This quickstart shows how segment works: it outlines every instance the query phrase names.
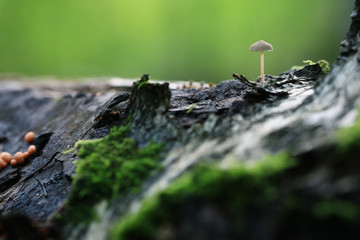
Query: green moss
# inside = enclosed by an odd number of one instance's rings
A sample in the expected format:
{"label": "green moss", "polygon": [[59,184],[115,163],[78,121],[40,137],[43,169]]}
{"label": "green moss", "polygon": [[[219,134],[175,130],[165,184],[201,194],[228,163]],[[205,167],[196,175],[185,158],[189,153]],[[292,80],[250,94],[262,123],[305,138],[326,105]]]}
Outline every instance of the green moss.
{"label": "green moss", "polygon": [[302,62],[306,64],[307,65],[312,65],[319,64],[319,66],[320,66],[322,70],[325,74],[331,70],[329,62],[328,62],[325,60],[320,60],[316,62],[314,62],[311,60],[306,60]]}
{"label": "green moss", "polygon": [[129,191],[136,191],[144,180],[149,176],[152,170],[159,168],[160,164],[158,162],[162,148],[162,144],[156,144],[151,142],[145,147],[139,148],[136,142],[128,136],[129,127],[115,127],[111,129],[110,134],[102,139],[81,141],[77,144],[79,160],[76,161],[76,173],[73,180],[72,190],[70,195],[68,212],[71,222],[78,222],[93,219],[95,214],[91,210],[94,204],[104,199],[109,199],[122,196]]}
{"label": "green moss", "polygon": [[199,108],[199,106],[195,104],[191,104],[189,107],[189,108],[186,113],[186,114],[190,114],[194,109]]}
{"label": "green moss", "polygon": [[299,66],[296,65],[291,67],[292,70],[299,70],[303,68],[308,65],[312,65],[319,64],[320,68],[321,68],[323,73],[325,74],[329,72],[331,69],[329,62],[325,60],[320,60],[316,62],[314,62],[311,60],[305,60],[302,62],[306,64],[305,65]]}
{"label": "green moss", "polygon": [[55,98],[54,97],[54,101],[53,99],[54,103],[57,103],[61,101],[62,99],[63,101],[63,96],[59,96]]}
{"label": "green moss", "polygon": [[326,200],[317,202],[313,207],[313,211],[316,217],[317,217],[322,219],[332,217],[336,217],[347,220],[352,221],[356,220],[359,215],[359,206],[356,205],[350,202],[345,201],[337,199],[329,199],[331,200]]}
{"label": "green moss", "polygon": [[169,188],[162,192],[158,195],[145,201],[140,211],[135,215],[129,215],[124,219],[115,225],[112,232],[112,239],[153,239],[156,234],[159,227],[166,223],[175,223],[181,217],[183,204],[189,197],[208,202],[221,206],[226,213],[231,218],[243,223],[237,227],[242,229],[246,229],[246,219],[251,217],[248,213],[248,209],[256,209],[277,200],[279,193],[274,183],[281,172],[295,164],[294,159],[285,154],[280,154],[275,156],[271,156],[261,161],[254,163],[248,163],[241,166],[225,170],[217,167],[205,166],[199,166],[195,168],[189,173],[183,176],[170,185]]}
{"label": "green moss", "polygon": [[317,63],[319,64],[324,74],[325,72],[325,74],[328,73],[331,69],[329,62],[325,60],[319,60]]}
{"label": "green moss", "polygon": [[134,87],[138,89],[136,90],[140,90],[140,88],[144,85],[149,84],[149,75],[145,74],[144,74],[139,81],[138,81],[134,83]]}
{"label": "green moss", "polygon": [[[360,151],[360,117],[358,117],[354,125],[348,128],[344,128],[337,131],[336,136],[336,140],[338,144],[337,148],[338,156],[339,157],[344,157],[345,155],[349,155],[349,153],[358,154]],[[358,112],[359,116],[360,114],[360,109]]]}
{"label": "green moss", "polygon": [[97,139],[93,140],[80,140],[75,143],[75,146],[61,153],[66,154],[67,154],[72,152],[78,149],[83,146],[86,146],[88,144],[93,144],[97,142],[95,141],[101,141],[101,139]]}

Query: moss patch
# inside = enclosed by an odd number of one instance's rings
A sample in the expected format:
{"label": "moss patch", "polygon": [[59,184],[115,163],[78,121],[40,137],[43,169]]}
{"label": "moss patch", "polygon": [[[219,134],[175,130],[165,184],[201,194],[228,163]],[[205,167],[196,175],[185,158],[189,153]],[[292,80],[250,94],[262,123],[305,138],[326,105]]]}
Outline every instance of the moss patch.
{"label": "moss patch", "polygon": [[330,65],[328,61],[321,59],[323,60],[320,60],[316,62],[314,62],[310,60],[302,61],[307,65],[312,65],[319,64],[319,65],[321,68],[324,74],[328,73],[331,69]]}
{"label": "moss patch", "polygon": [[278,179],[279,173],[295,164],[294,159],[285,154],[278,155],[269,157],[259,162],[252,164],[245,164],[241,166],[227,170],[223,170],[216,167],[206,166],[200,166],[193,169],[190,173],[185,175],[171,184],[169,188],[158,195],[146,201],[140,211],[135,215],[130,215],[114,226],[112,234],[112,239],[154,239],[159,233],[159,229],[165,224],[176,225],[180,224],[179,220],[183,218],[183,213],[186,208],[186,202],[190,199],[196,199],[195,201],[207,202],[215,205],[221,209],[229,218],[242,223],[237,226],[240,232],[248,227],[249,219],[253,217],[249,214],[249,210],[260,209],[264,206],[276,201],[280,194],[275,185]]}
{"label": "moss patch", "polygon": [[[341,129],[336,133],[337,143],[338,143],[337,150],[337,156],[335,156],[339,159],[344,159],[344,158],[353,156],[355,157],[359,157],[360,145],[360,118],[358,115],[358,118],[354,125],[348,128]],[[357,114],[360,115],[360,109]]]}
{"label": "moss patch", "polygon": [[318,64],[319,65],[321,69],[324,74],[328,73],[331,69],[329,62],[325,60],[320,60],[316,62],[314,62],[311,60],[305,60],[302,62],[306,64],[307,65],[297,66],[292,66],[291,70],[299,70],[305,67],[306,66],[310,65],[314,65]]}
{"label": "moss patch", "polygon": [[95,214],[92,209],[93,205],[103,199],[110,199],[116,197],[120,197],[127,192],[137,190],[141,184],[150,174],[152,170],[161,167],[158,162],[163,145],[150,142],[146,147],[140,148],[134,140],[128,137],[129,127],[113,127],[109,135],[101,139],[82,141],[77,144],[79,160],[76,161],[76,171],[69,200],[69,206],[67,219],[73,222],[90,221],[94,218]]}
{"label": "moss patch", "polygon": [[351,221],[356,220],[356,219],[359,215],[359,206],[358,206],[353,203],[337,199],[330,199],[328,200],[320,201],[313,205],[313,211],[316,217],[324,219],[326,218],[333,217],[337,217],[343,219],[347,219]]}

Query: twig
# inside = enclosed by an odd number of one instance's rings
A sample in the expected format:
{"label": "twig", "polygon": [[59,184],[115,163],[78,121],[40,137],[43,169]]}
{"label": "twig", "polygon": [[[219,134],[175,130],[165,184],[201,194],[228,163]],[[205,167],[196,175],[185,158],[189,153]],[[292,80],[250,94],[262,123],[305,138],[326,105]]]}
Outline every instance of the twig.
{"label": "twig", "polygon": [[[28,176],[20,180],[17,184],[19,184],[26,181],[28,179],[34,176],[35,175],[48,165],[60,152],[55,152],[52,156],[45,164],[38,168],[38,169]],[[13,196],[17,194],[24,186],[24,183],[19,189],[16,193],[13,193],[11,194],[3,205],[4,207],[10,200],[10,199],[14,200]],[[37,178],[34,178],[38,181],[42,188],[44,192],[44,196],[46,197],[47,195],[46,191],[44,187],[41,183]]]}
{"label": "twig", "polygon": [[42,189],[44,193],[45,198],[47,198],[47,193],[45,188],[41,181],[36,177],[35,178],[37,182],[38,182]]}
{"label": "twig", "polygon": [[35,171],[31,174],[24,178],[25,179],[20,180],[20,182],[22,182],[30,178],[39,172],[49,164],[56,156],[56,155],[60,153],[61,152],[57,152],[55,153],[54,153],[50,159],[43,165],[40,167]]}
{"label": "twig", "polygon": [[91,126],[83,135],[80,139],[81,139],[81,140],[85,138],[85,136],[89,133],[92,128]]}

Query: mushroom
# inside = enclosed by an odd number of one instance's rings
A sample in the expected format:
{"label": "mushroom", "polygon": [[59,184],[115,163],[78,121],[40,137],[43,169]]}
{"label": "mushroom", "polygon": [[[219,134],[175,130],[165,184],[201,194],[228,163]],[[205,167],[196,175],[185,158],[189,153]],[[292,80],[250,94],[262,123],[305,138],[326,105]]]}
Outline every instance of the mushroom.
{"label": "mushroom", "polygon": [[0,169],[6,167],[7,163],[2,159],[0,159]]}
{"label": "mushroom", "polygon": [[14,166],[18,164],[18,162],[14,159],[12,159],[10,163],[11,163],[12,166]]}
{"label": "mushroom", "polygon": [[29,157],[29,153],[27,152],[23,152],[23,156],[25,159]]}
{"label": "mushroom", "polygon": [[273,49],[272,45],[262,40],[260,40],[251,45],[249,50],[252,51],[257,52],[261,52],[261,82],[264,82],[264,51],[273,51]]}
{"label": "mushroom", "polygon": [[30,147],[29,145],[28,152],[27,150],[28,155],[32,155],[36,153],[37,150],[35,145],[31,145]]}
{"label": "mushroom", "polygon": [[17,152],[16,154],[15,152],[14,158],[17,163],[23,163],[24,161],[25,160],[22,152]]}
{"label": "mushroom", "polygon": [[6,152],[2,152],[0,155],[0,159],[4,160],[7,164],[8,163],[11,161],[12,157],[12,155],[10,153]]}
{"label": "mushroom", "polygon": [[35,133],[31,131],[27,133],[26,133],[24,137],[24,140],[29,143],[31,143],[35,138]]}

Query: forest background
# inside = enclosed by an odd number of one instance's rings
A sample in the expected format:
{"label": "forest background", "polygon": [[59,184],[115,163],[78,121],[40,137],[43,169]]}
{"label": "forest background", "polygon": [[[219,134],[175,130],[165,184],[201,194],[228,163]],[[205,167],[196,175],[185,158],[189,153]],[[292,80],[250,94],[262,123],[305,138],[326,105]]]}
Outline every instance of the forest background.
{"label": "forest background", "polygon": [[276,75],[289,69],[294,65],[303,65],[302,61],[310,59],[314,61],[324,59],[332,63],[340,53],[335,52],[347,30],[353,5],[353,0],[256,0],[185,0],[179,1],[157,0],[107,0],[103,1],[85,0],[65,0],[59,1],[37,0],[0,0],[0,75],[7,77],[12,75],[33,76],[54,76],[60,78],[73,78],[114,76],[126,78],[136,78],[147,72],[153,79],[166,80],[190,80],[210,82],[217,82],[230,78],[232,73],[241,73],[253,81],[259,76],[260,54],[249,51],[249,45],[261,39],[273,44],[274,51],[265,54],[265,73]]}

